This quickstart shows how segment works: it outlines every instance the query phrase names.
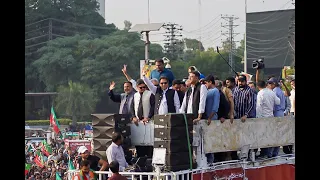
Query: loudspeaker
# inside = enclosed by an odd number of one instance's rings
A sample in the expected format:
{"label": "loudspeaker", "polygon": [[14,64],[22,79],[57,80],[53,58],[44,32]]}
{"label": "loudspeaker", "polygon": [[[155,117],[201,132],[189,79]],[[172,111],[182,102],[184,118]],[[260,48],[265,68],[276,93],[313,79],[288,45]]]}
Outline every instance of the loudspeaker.
{"label": "loudspeaker", "polygon": [[130,123],[130,115],[128,114],[92,114],[93,117],[92,122],[92,126],[108,126],[117,127],[120,125],[128,125],[126,124]]}
{"label": "loudspeaker", "polygon": [[[167,153],[165,157],[165,165],[168,166],[175,166],[189,164],[190,159],[189,158],[189,152],[179,152],[175,153]],[[193,161],[193,157],[192,156],[191,158],[192,162]],[[192,155],[192,153],[191,151],[191,157]]]}
{"label": "loudspeaker", "polygon": [[102,151],[94,151],[93,154],[94,155],[100,158],[101,159],[105,160],[106,161],[107,161],[106,152],[106,150]]}
{"label": "loudspeaker", "polygon": [[[179,140],[164,140],[160,141],[155,141],[154,144],[154,148],[166,148],[166,152],[168,153],[183,152],[188,152],[188,144],[186,143],[181,143],[181,141]],[[190,147],[192,151],[192,143],[190,140]]]}
{"label": "loudspeaker", "polygon": [[[187,136],[186,131],[187,131],[185,126],[181,126],[183,127],[173,127],[155,128],[154,131],[154,137],[156,138],[160,138],[164,140],[173,140],[178,139],[183,142],[179,142],[182,143],[187,142]],[[189,138],[189,139],[193,139],[193,126],[188,126]]]}
{"label": "loudspeaker", "polygon": [[[185,128],[185,123],[184,114],[167,114],[165,115],[154,115],[154,123],[155,125],[159,125],[169,127],[178,127],[176,126],[182,127],[184,126]],[[192,126],[193,124],[194,115],[192,114],[185,114],[187,121],[188,126]]]}
{"label": "loudspeaker", "polygon": [[108,147],[112,144],[112,139],[98,139],[94,138],[93,141],[94,151],[103,151],[105,152]]}

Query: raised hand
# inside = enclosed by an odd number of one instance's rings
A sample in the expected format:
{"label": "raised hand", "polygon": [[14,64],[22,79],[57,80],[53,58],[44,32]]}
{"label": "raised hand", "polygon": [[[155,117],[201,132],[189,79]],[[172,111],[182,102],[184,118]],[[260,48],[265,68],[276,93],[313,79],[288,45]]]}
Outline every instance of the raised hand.
{"label": "raised hand", "polygon": [[113,90],[115,87],[115,82],[113,81],[110,83],[109,90]]}

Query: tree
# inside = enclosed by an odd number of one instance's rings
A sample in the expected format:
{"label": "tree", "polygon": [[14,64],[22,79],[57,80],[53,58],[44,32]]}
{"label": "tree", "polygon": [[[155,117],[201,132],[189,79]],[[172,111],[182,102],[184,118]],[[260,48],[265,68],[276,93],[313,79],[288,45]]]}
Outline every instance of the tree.
{"label": "tree", "polygon": [[68,86],[61,86],[59,87],[57,92],[59,93],[55,100],[55,106],[58,113],[64,116],[67,116],[72,117],[72,121],[73,125],[79,120],[81,120],[86,116],[90,115],[94,111],[97,97],[93,90],[86,85],[85,84],[77,83],[70,81],[69,80]]}
{"label": "tree", "polygon": [[203,46],[202,42],[200,42],[196,39],[191,39],[185,38],[184,41],[187,48],[187,49],[194,50],[199,50],[199,42],[200,44],[200,51],[204,51],[205,50]]}
{"label": "tree", "polygon": [[124,23],[125,26],[124,29],[125,30],[129,31],[131,29],[132,23],[129,21],[125,20]]}

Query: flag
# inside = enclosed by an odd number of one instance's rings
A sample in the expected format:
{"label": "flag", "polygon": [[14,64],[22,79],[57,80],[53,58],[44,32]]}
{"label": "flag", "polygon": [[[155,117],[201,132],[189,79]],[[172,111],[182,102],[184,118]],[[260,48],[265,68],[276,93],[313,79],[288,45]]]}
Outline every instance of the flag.
{"label": "flag", "polygon": [[30,152],[34,149],[31,144],[30,144],[27,150],[27,152]]}
{"label": "flag", "polygon": [[50,145],[45,141],[47,140],[43,140],[42,145],[43,143],[44,150],[50,154],[52,154],[52,149]]}
{"label": "flag", "polygon": [[69,156],[68,167],[68,169],[71,170],[75,170],[75,168],[72,161],[71,160]]}
{"label": "flag", "polygon": [[56,171],[56,180],[62,180],[62,179],[58,173]]}
{"label": "flag", "polygon": [[31,167],[31,164],[29,164],[25,163],[25,177],[27,175]]}
{"label": "flag", "polygon": [[42,168],[44,167],[44,164],[40,158],[40,156],[36,155],[34,159],[35,164]]}
{"label": "flag", "polygon": [[58,134],[60,131],[60,126],[56,117],[53,106],[51,108],[50,123],[51,127],[52,126],[55,133]]}

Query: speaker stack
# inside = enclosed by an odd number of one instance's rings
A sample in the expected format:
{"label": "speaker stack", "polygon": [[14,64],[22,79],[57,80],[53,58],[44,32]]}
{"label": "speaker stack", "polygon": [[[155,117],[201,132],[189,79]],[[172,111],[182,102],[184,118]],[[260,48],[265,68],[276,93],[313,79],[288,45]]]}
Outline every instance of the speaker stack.
{"label": "speaker stack", "polygon": [[92,114],[93,118],[92,120],[93,134],[93,143],[94,155],[95,155],[102,159],[107,160],[106,153],[107,148],[111,145],[112,141],[112,135],[116,132],[121,133],[124,139],[123,138],[123,143],[122,145],[127,162],[131,162],[130,161],[132,157],[132,153],[128,150],[131,146],[131,140],[129,137],[131,134],[131,129],[128,125],[130,122],[130,116],[127,114]]}
{"label": "speaker stack", "polygon": [[[175,171],[186,170],[190,168],[190,164],[189,151],[185,120],[184,118],[184,114],[169,114],[165,115],[154,115],[154,122],[155,125],[154,134],[155,139],[154,144],[154,148],[166,148],[165,165],[165,170],[170,171]],[[186,114],[186,116],[188,127],[188,131],[190,143],[191,157],[193,153],[192,147],[193,137],[193,119],[194,119],[192,114]],[[196,164],[193,163],[191,168],[195,168]]]}

